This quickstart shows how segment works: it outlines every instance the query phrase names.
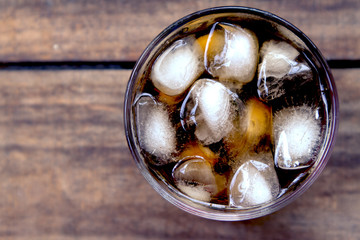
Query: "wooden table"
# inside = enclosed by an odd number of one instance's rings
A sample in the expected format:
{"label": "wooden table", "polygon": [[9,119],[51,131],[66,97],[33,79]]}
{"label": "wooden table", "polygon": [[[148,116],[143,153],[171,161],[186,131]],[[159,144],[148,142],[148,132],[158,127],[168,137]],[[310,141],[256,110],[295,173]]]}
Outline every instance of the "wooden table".
{"label": "wooden table", "polygon": [[[360,0],[281,1],[183,0],[154,1],[70,0],[34,0],[30,1],[12,0],[0,0],[0,239],[10,240],[33,239],[40,240],[71,239],[233,239],[360,239],[360,233],[360,110]],[[125,89],[133,64],[150,41],[164,28],[176,20],[194,11],[219,5],[239,5],[255,7],[272,12],[286,19],[301,29],[315,42],[331,65],[337,86],[340,100],[340,122],[337,140],[333,153],[325,170],[309,190],[294,202],[281,210],[268,216],[244,222],[220,222],[200,218],[181,211],[160,197],[143,178],[134,164],[125,139],[123,125],[123,105]]]}

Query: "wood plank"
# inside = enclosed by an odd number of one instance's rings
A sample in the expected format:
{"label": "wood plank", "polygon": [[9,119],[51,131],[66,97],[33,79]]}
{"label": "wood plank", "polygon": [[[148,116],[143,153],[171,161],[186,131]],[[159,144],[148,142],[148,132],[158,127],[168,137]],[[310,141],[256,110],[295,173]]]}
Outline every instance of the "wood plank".
{"label": "wood plank", "polygon": [[297,200],[281,210],[268,216],[243,222],[221,222],[203,219],[181,211],[160,197],[149,185],[141,175],[134,164],[126,143],[123,126],[123,109],[124,91],[131,71],[104,70],[84,71],[0,71],[0,238],[6,240],[19,239],[49,240],[66,239],[101,239],[105,240],[120,239],[236,239],[240,236],[249,239],[314,239],[357,239],[360,234],[360,218],[358,214],[360,210],[360,186],[358,182],[360,151],[359,147],[360,143],[360,92],[359,69],[333,71],[338,87],[341,105],[339,134],[332,156],[323,173],[310,189]]}
{"label": "wood plank", "polygon": [[28,1],[16,0],[10,1],[0,0],[0,62],[37,61],[135,61],[144,49],[156,35],[166,27],[178,19],[195,11],[211,7],[225,5],[240,5],[258,8],[272,12],[286,19],[304,31],[315,43],[327,59],[360,59],[360,46],[358,42],[360,35],[360,1],[354,0],[335,1],[331,0],[291,1],[280,0],[270,1],[263,0],[255,1],[247,0],[239,2],[234,0],[223,0],[215,1],[209,0],[199,1],[185,0],[181,1],[173,0],[166,1],[158,0],[151,1],[143,0],[136,1],[126,0],[117,0],[113,1],[103,0],[96,1],[81,0],[77,1],[65,0],[38,0]]}

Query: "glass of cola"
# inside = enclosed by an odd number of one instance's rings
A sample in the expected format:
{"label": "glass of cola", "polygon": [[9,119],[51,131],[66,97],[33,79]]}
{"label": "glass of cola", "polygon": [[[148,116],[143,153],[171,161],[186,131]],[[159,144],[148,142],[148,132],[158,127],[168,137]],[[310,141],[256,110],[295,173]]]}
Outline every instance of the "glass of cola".
{"label": "glass of cola", "polygon": [[246,220],[269,214],[280,209],[303,193],[315,180],[324,168],[329,158],[337,130],[338,99],[333,77],[327,64],[320,52],[307,36],[289,22],[262,10],[244,7],[217,7],[196,12],[177,21],[161,32],[147,47],[135,65],[128,84],[125,97],[124,118],[127,141],[138,168],[153,188],[171,203],[188,212],[206,218],[220,220]]}

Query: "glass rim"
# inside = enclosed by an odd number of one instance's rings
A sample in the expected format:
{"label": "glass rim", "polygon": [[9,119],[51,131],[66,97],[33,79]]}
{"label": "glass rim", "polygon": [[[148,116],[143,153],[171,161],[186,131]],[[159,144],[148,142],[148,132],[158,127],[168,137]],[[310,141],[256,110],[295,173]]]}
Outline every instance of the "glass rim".
{"label": "glass rim", "polygon": [[[339,105],[337,92],[334,80],[329,66],[320,51],[315,45],[302,31],[286,20],[272,13],[255,8],[238,6],[220,6],[201,10],[190,14],[172,23],[156,36],[145,49],[137,61],[130,76],[125,94],[124,107],[124,124],[126,137],[129,148],[139,170],[145,178],[150,184],[161,196],[174,205],[187,212],[205,218],[226,221],[235,221],[251,219],[270,214],[286,206],[306,191],[320,175],[329,160],[331,151],[334,145],[338,127],[338,117]],[[155,181],[156,176],[147,167],[142,164],[141,157],[136,148],[136,145],[131,133],[132,129],[131,115],[132,101],[131,95],[140,70],[143,65],[149,57],[151,52],[164,38],[177,29],[192,21],[208,15],[219,14],[225,13],[233,13],[254,15],[263,19],[272,21],[289,30],[300,39],[319,62],[324,70],[325,77],[324,81],[328,83],[331,94],[331,111],[327,114],[332,117],[329,122],[330,124],[328,131],[329,136],[325,138],[326,142],[322,156],[317,160],[318,164],[310,174],[301,184],[297,189],[266,204],[246,209],[240,209],[224,208],[218,209],[214,207],[209,210],[203,210],[186,203],[183,198],[188,197],[181,193],[176,192],[163,182]],[[176,193],[176,198],[171,194]]]}

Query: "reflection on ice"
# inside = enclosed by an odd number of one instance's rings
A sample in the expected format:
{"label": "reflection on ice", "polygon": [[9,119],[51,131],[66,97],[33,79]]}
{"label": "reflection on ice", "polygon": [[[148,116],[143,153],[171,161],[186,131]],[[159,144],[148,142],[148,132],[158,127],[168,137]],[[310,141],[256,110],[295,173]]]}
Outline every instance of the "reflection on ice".
{"label": "reflection on ice", "polygon": [[237,169],[230,183],[229,190],[229,205],[235,207],[247,208],[268,202],[276,198],[280,191],[280,185],[273,165],[271,153],[260,153],[249,156],[245,162]]}

